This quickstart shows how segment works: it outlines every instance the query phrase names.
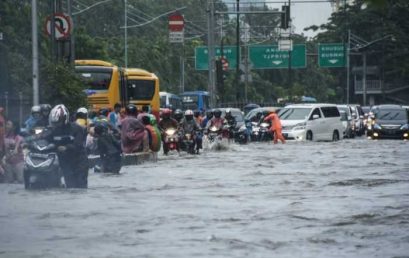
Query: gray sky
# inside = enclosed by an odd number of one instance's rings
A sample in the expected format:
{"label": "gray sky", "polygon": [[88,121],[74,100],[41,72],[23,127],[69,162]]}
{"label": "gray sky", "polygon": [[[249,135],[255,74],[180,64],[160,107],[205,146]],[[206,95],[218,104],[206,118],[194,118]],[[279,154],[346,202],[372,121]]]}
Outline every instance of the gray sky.
{"label": "gray sky", "polygon": [[[291,3],[291,15],[293,24],[295,27],[295,33],[299,34],[304,33],[305,36],[312,37],[316,34],[311,31],[306,32],[302,29],[311,25],[320,25],[327,22],[327,19],[331,16],[332,10],[331,6],[329,2],[324,2],[320,3]],[[281,10],[282,3],[278,4],[269,4],[274,8],[278,8]],[[296,0],[300,2],[304,0]]]}

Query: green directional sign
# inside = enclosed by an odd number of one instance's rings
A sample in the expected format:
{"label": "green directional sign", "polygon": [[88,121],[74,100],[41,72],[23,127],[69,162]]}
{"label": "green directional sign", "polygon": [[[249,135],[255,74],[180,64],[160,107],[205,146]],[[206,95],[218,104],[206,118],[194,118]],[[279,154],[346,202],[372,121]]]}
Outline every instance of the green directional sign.
{"label": "green directional sign", "polygon": [[[280,69],[289,67],[289,51],[282,51],[278,50],[278,45],[263,46],[259,45],[249,47],[249,58],[251,62],[254,69]],[[295,44],[291,53],[291,68],[306,68],[306,49],[305,44]]]}
{"label": "green directional sign", "polygon": [[329,68],[336,67],[344,67],[345,65],[345,49],[344,44],[340,43],[326,43],[324,44],[319,44],[318,47],[318,62],[320,67],[325,67]]}
{"label": "green directional sign", "polygon": [[[206,47],[196,47],[195,50],[195,66],[196,70],[208,70],[208,48]],[[227,60],[229,69],[234,69],[237,65],[237,48],[234,46],[224,46],[223,49],[224,56]],[[215,48],[216,54],[216,60],[221,57],[221,50],[220,46]]]}

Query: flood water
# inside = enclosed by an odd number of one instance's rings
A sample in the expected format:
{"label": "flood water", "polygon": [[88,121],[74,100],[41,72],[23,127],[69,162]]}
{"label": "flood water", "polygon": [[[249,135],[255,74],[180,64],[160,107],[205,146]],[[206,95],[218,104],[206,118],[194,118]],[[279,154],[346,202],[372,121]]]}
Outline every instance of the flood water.
{"label": "flood water", "polygon": [[22,185],[0,185],[0,257],[309,257],[313,258],[342,257],[409,257],[409,143],[401,141],[371,141],[364,139],[354,139],[331,143],[299,143],[291,142],[287,144],[253,143],[245,146],[233,145],[227,150],[207,152],[195,156],[171,154],[167,157],[160,155],[158,163],[145,163],[141,165],[124,167],[118,176],[89,173],[89,190],[63,190],[25,191]]}

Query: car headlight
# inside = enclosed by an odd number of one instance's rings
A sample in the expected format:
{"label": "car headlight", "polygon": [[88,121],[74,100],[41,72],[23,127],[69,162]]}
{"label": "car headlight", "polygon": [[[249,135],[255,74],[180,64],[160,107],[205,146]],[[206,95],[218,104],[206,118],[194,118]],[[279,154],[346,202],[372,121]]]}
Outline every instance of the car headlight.
{"label": "car headlight", "polygon": [[269,127],[269,124],[267,123],[262,123],[261,122],[260,127],[265,127],[265,128]]}
{"label": "car headlight", "polygon": [[401,130],[409,130],[409,125],[407,124],[403,125],[402,125],[400,129]]}
{"label": "car headlight", "polygon": [[382,128],[380,125],[375,123],[373,126],[374,129],[381,130]]}

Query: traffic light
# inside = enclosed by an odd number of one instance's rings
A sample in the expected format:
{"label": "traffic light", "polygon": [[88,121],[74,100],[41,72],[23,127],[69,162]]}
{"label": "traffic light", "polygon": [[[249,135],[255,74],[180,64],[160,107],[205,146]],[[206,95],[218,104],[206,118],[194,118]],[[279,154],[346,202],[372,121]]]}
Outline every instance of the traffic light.
{"label": "traffic light", "polygon": [[281,26],[279,26],[283,29],[287,29],[289,27],[290,15],[290,6],[285,5],[283,6],[282,7],[282,12],[284,13],[281,13]]}
{"label": "traffic light", "polygon": [[216,70],[217,84],[219,85],[223,85],[225,77],[223,69],[223,65],[221,60],[216,60]]}

